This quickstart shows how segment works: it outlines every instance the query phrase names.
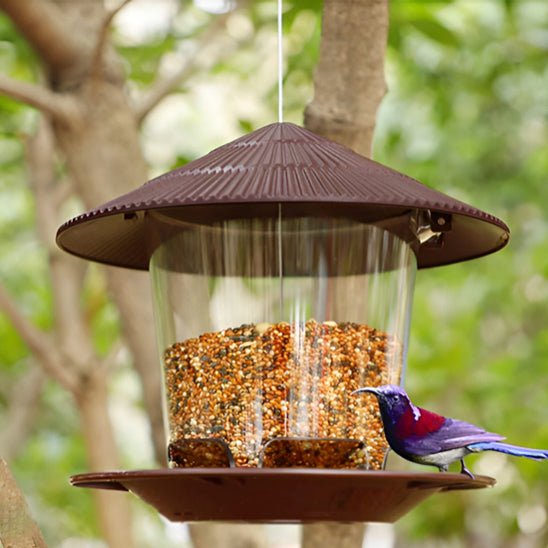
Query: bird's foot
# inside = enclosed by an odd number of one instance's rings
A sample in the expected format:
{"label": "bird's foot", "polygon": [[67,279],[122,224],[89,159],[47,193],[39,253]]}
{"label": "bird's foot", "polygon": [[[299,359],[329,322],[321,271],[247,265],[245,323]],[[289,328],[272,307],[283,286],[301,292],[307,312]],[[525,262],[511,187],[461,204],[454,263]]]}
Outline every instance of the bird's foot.
{"label": "bird's foot", "polygon": [[465,465],[464,460],[461,459],[461,473],[467,475],[471,480],[475,479],[475,476],[469,471]]}

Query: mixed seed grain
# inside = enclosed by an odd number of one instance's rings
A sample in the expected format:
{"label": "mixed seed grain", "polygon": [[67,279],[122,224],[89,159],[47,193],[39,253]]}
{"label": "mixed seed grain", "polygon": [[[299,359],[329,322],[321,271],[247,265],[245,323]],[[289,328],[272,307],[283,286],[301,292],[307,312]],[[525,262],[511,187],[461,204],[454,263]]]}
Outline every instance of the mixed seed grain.
{"label": "mixed seed grain", "polygon": [[375,397],[354,397],[351,392],[361,386],[376,386],[390,381],[388,367],[394,343],[386,333],[364,325],[354,323],[310,320],[296,328],[285,322],[274,324],[247,324],[175,343],[165,351],[165,363],[170,435],[169,457],[171,466],[225,466],[229,463],[238,466],[300,466],[380,469],[387,449]]}

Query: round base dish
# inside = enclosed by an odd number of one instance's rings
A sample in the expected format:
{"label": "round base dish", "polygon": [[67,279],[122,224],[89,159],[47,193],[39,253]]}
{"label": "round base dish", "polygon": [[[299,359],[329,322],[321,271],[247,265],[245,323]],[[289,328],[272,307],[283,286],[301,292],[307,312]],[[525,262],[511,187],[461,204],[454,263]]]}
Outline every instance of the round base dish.
{"label": "round base dish", "polygon": [[69,480],[73,486],[124,491],[130,491],[155,508],[170,521],[223,521],[257,523],[301,523],[321,521],[350,522],[395,522],[427,497],[437,492],[445,491],[482,488],[494,485],[495,479],[485,476],[476,476],[474,480],[462,474],[444,473],[407,473],[384,471],[309,469],[250,469],[187,468],[85,473],[72,476]]}

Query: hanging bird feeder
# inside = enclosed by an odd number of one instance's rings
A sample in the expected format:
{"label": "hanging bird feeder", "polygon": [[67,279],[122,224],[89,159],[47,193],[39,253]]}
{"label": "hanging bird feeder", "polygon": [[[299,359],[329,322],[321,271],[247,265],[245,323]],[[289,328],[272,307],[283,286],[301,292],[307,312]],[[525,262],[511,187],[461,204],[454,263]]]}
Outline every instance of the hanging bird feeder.
{"label": "hanging bird feeder", "polygon": [[253,132],[62,225],[56,242],[71,254],[110,265],[150,271],[165,390],[169,470],[87,473],[72,478],[73,485],[133,491],[170,519],[274,522],[341,521],[394,521],[427,496],[441,490],[485,487],[495,482],[489,477],[470,478],[455,474],[382,472],[387,447],[375,398],[356,398],[350,393],[359,387],[403,382],[415,269],[454,263],[486,255],[505,246],[510,231],[499,219],[429,188],[419,182],[293,124],[275,123]]}

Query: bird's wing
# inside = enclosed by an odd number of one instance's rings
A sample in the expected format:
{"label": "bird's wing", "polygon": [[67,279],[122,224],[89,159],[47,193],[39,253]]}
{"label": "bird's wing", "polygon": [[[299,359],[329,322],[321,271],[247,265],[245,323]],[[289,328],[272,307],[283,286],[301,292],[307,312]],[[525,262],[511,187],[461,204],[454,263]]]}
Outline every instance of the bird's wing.
{"label": "bird's wing", "polygon": [[[446,418],[439,428],[424,435],[420,436],[412,436],[405,440],[405,450],[415,455],[427,455],[459,448],[464,447],[473,443],[497,441],[504,439],[501,435],[485,431],[479,427],[466,422],[450,418]],[[429,412],[419,408],[422,417],[428,417]]]}
{"label": "bird's wing", "polygon": [[484,442],[499,441],[505,439],[504,436],[494,433],[488,432],[479,427],[472,424],[454,419],[447,419],[445,423],[438,433],[440,436],[440,444],[443,451],[462,447],[473,443]]}

